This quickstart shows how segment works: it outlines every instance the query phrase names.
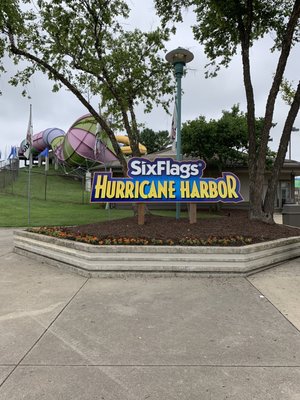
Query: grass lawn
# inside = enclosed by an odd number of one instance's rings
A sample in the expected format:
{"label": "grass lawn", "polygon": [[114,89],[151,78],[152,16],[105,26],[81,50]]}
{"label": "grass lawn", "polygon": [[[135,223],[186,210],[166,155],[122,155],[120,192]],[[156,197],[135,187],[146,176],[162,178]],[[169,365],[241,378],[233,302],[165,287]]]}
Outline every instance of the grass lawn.
{"label": "grass lawn", "polygon": [[[89,193],[85,192],[82,183],[82,177],[78,176],[79,177],[64,174],[61,170],[55,170],[51,167],[46,176],[44,167],[40,167],[34,166],[31,171],[31,183],[30,187],[31,195],[31,199],[50,200],[64,202],[87,203],[89,202]],[[5,193],[27,197],[28,189],[28,168],[20,168],[16,181],[9,185],[5,189]]]}
{"label": "grass lawn", "polygon": [[[82,183],[81,177],[75,178],[68,175],[64,175],[62,171],[57,171],[50,167],[46,178],[44,168],[35,166],[31,172],[31,189],[30,212],[30,226],[59,225],[73,225],[97,222],[98,221],[122,218],[132,215],[132,211],[116,210],[104,210],[103,205],[89,204],[89,193],[84,191]],[[0,226],[7,227],[28,226],[28,168],[21,168],[15,182],[4,189],[0,194]],[[46,190],[46,202],[45,199],[45,188]]]}
{"label": "grass lawn", "polygon": [[[131,210],[105,210],[98,205],[69,203],[64,203],[53,201],[46,201],[31,199],[30,206],[31,226],[58,225],[73,225],[90,223],[107,220],[122,218],[133,215]],[[0,194],[0,206],[1,210],[0,217],[0,226],[5,227],[18,227],[28,226],[28,203],[26,198],[12,195],[4,195]]]}
{"label": "grass lawn", "polygon": [[[76,225],[94,223],[106,220],[110,220],[128,217],[133,215],[132,210],[121,210],[115,209],[105,210],[101,205],[93,204],[81,204],[39,200],[35,199],[31,199],[30,206],[30,226],[71,225]],[[28,226],[28,203],[27,198],[13,195],[0,194],[0,206],[1,210],[0,217],[0,227],[23,227]],[[158,215],[175,217],[175,211],[161,211],[157,210],[152,213]],[[198,218],[218,218],[217,214],[202,212],[198,214]],[[181,212],[181,218],[188,218],[187,212]]]}
{"label": "grass lawn", "polygon": [[[34,167],[31,174],[30,226],[71,225],[89,224],[91,223],[128,217],[133,215],[132,210],[118,210],[114,209],[106,210],[103,208],[103,204],[89,204],[89,193],[85,192],[80,178],[75,179],[52,169],[49,172],[47,177],[46,196],[47,201],[45,201],[45,178],[44,167]],[[19,172],[17,180],[11,185],[6,187],[4,192],[0,192],[0,227],[23,227],[28,226],[28,198],[27,200],[28,169],[22,168]],[[153,211],[153,214],[165,216],[173,216],[175,219],[175,211]],[[198,214],[198,218],[217,218],[218,214],[202,212]],[[188,218],[187,212],[181,212],[181,218]]]}

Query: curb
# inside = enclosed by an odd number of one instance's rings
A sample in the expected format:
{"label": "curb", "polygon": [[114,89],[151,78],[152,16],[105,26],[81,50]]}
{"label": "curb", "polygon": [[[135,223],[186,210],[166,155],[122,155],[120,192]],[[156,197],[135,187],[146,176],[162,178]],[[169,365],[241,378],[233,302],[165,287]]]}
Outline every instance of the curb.
{"label": "curb", "polygon": [[14,252],[87,277],[125,277],[129,275],[142,276],[148,275],[155,276],[214,275],[246,276],[263,269],[269,268],[277,264],[300,256],[300,237],[293,237],[239,247],[175,246],[104,246],[100,246],[81,243],[18,230],[14,232]]}

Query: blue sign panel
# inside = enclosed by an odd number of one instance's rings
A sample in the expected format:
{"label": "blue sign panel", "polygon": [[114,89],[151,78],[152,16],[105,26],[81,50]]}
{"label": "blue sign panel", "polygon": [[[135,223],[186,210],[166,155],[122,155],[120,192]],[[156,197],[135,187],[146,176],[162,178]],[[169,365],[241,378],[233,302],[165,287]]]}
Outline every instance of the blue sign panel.
{"label": "blue sign panel", "polygon": [[243,201],[240,191],[240,184],[239,180],[233,173],[225,172],[218,178],[203,178],[203,171],[206,165],[203,160],[178,162],[170,158],[157,158],[152,162],[142,158],[131,158],[128,163],[128,178],[113,178],[111,173],[95,173],[92,186],[91,198],[91,202],[141,202],[145,203],[158,202],[208,202],[212,203],[219,202],[228,202],[235,203]]}

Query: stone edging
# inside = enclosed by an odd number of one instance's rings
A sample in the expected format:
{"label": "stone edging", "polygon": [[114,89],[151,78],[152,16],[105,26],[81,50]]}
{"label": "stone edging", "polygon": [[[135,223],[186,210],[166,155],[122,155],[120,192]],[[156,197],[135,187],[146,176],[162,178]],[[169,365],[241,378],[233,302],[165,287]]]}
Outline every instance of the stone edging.
{"label": "stone edging", "polygon": [[248,275],[262,269],[268,268],[278,263],[300,256],[300,236],[238,247],[178,246],[107,246],[103,245],[99,246],[70,241],[19,230],[14,232],[14,251],[19,254],[34,258],[52,265],[72,271],[88,277],[110,277],[132,275],[143,275],[147,274],[160,276],[201,274],[212,275]]}

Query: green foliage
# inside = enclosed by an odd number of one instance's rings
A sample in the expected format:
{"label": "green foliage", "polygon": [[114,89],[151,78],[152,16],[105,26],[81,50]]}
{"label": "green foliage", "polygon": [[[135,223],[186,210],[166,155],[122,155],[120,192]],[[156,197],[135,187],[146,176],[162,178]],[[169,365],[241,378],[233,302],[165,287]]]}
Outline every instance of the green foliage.
{"label": "green foliage", "polygon": [[[183,20],[183,9],[188,7],[192,9],[196,17],[196,24],[192,27],[195,39],[204,46],[204,51],[210,62],[206,66],[206,76],[214,77],[222,66],[228,66],[233,56],[240,53],[243,67],[243,81],[247,102],[247,124],[249,147],[249,190],[250,218],[271,222],[274,210],[274,202],[280,170],[283,164],[287,145],[292,127],[298,113],[300,104],[300,84],[297,88],[293,97],[289,99],[291,107],[287,115],[271,176],[268,182],[268,189],[264,200],[262,203],[262,195],[264,191],[265,171],[268,165],[269,153],[268,144],[270,133],[273,123],[274,109],[292,46],[300,41],[300,0],[155,0],[157,10],[162,19],[163,25],[166,26],[167,22],[172,21],[173,25],[172,31],[176,30],[175,23]],[[258,136],[256,127],[255,102],[251,71],[251,62],[254,58],[250,50],[255,42],[267,35],[273,39],[273,45],[271,51],[278,49],[279,55],[270,89],[266,96],[266,103],[262,129]]]}
{"label": "green foliage", "polygon": [[293,87],[293,82],[289,82],[287,79],[283,79],[283,80],[280,87],[281,95],[281,96],[283,100],[287,105],[291,106],[294,98],[295,96],[296,91]]}
{"label": "green foliage", "polygon": [[[215,76],[221,66],[227,67],[232,58],[239,50],[239,45],[243,42],[247,42],[249,48],[254,42],[268,34],[272,33],[274,38],[274,45],[273,49],[281,46],[282,37],[286,27],[287,18],[291,13],[295,1],[291,0],[255,0],[251,1],[239,0],[155,0],[157,10],[164,24],[170,21],[174,23],[173,30],[175,30],[175,23],[183,21],[184,10],[187,8],[192,9],[197,19],[196,24],[192,26],[195,39],[204,45],[204,51],[210,62],[207,66],[207,76]],[[295,41],[300,41],[300,27],[298,26],[294,36]]]}
{"label": "green foliage", "polygon": [[90,235],[78,232],[74,233],[67,228],[61,227],[42,227],[38,228],[32,228],[28,231],[35,233],[53,237],[61,239],[75,241],[95,245],[132,245],[145,246],[149,245],[156,246],[172,246],[176,245],[187,246],[240,246],[250,244],[254,241],[251,237],[238,236],[220,237],[213,236],[203,239],[196,237],[185,237],[178,240],[174,239],[166,239],[139,237],[132,237],[129,235],[125,237],[117,237]]}
{"label": "green foliage", "polygon": [[[109,42],[106,50],[108,54],[103,57],[102,61],[105,66],[105,78],[100,86],[102,97],[102,102],[115,117],[118,110],[118,98],[121,97],[124,108],[129,110],[132,105],[137,105],[140,101],[144,106],[144,110],[147,112],[151,111],[154,103],[160,104],[167,109],[169,102],[162,96],[172,93],[174,88],[174,81],[172,78],[172,68],[157,53],[165,50],[163,41],[168,39],[168,34],[160,29],[152,32],[145,33],[136,29],[133,31],[123,33]],[[110,90],[112,85],[115,90]]]}
{"label": "green foliage", "polygon": [[[61,172],[50,169],[46,182],[44,172],[44,167],[34,167],[31,176],[31,226],[54,225],[68,225],[91,223],[104,220],[123,218],[132,215],[132,211],[128,210],[105,210],[103,205],[89,203],[90,193],[83,191],[82,180],[67,175],[63,176]],[[28,169],[22,167],[19,171],[16,181],[0,191],[0,226],[27,226],[28,220]],[[45,185],[47,181],[46,191],[47,193],[47,201],[45,201]]]}
{"label": "green foliage", "polygon": [[[115,139],[112,131],[107,125],[103,116],[114,115],[114,126],[126,131],[130,140],[133,153],[138,153],[138,122],[134,111],[138,105],[142,105],[145,112],[149,112],[155,104],[160,104],[167,109],[169,100],[174,91],[174,80],[172,74],[172,68],[160,55],[165,51],[164,44],[169,36],[169,29],[157,29],[151,32],[142,32],[138,30],[128,31],[123,28],[130,12],[127,2],[123,0],[39,0],[33,5],[27,0],[5,0],[0,2],[0,60],[6,52],[12,57],[15,63],[21,66],[20,61],[25,58],[31,64],[20,70],[11,78],[10,83],[14,85],[26,85],[37,70],[44,72],[54,83],[53,90],[57,91],[64,85],[98,118],[102,129],[106,130],[122,163],[124,159]],[[101,99],[102,107],[101,116],[89,103],[84,94],[88,93]]]}
{"label": "green foliage", "polygon": [[169,133],[168,131],[160,131],[156,132],[151,129],[147,128],[145,128],[140,134],[140,141],[146,146],[148,154],[160,151],[164,149],[170,144],[170,140]]}
{"label": "green foliage", "polygon": [[[248,140],[247,119],[245,114],[239,110],[239,105],[234,105],[230,111],[222,111],[222,117],[218,120],[212,119],[207,122],[204,116],[201,116],[195,120],[186,122],[183,126],[182,131],[182,145],[183,153],[194,157],[198,157],[215,166],[221,171],[226,166],[247,165],[248,159]],[[256,126],[257,138],[259,139],[264,120],[260,118],[256,120]],[[269,158],[271,159],[271,152]]]}

